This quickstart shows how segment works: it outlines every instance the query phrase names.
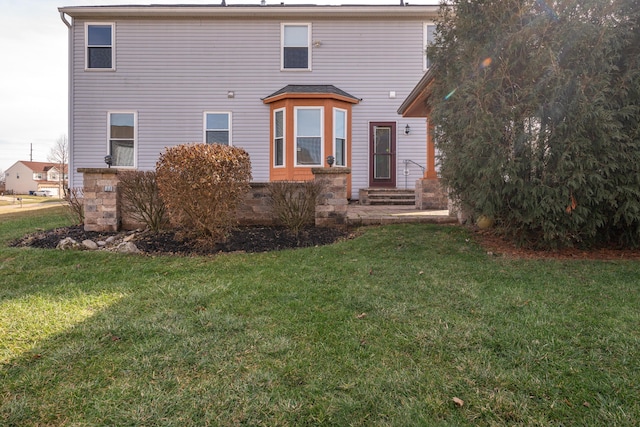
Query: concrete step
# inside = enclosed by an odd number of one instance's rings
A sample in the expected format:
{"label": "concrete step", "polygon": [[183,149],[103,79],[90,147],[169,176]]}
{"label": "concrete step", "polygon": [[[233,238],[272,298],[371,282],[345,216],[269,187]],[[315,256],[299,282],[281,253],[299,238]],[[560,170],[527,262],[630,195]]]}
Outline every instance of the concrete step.
{"label": "concrete step", "polygon": [[363,204],[368,205],[415,205],[415,194],[414,190],[384,189],[373,188],[364,190]]}

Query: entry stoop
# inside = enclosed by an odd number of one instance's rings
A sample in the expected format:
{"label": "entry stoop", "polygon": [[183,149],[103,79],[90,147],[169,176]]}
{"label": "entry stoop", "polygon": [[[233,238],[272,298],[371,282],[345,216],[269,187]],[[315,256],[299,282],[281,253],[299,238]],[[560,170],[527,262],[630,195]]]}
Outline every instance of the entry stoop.
{"label": "entry stoop", "polygon": [[416,202],[415,191],[413,190],[390,188],[368,188],[359,190],[359,201],[361,205],[415,205]]}

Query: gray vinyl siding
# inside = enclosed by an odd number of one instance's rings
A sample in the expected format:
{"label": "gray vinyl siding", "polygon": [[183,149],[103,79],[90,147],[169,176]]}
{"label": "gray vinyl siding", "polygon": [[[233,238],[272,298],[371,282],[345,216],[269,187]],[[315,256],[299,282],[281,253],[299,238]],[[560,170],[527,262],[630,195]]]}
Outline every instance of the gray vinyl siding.
{"label": "gray vinyl siding", "polygon": [[[232,143],[247,150],[251,157],[254,181],[269,181],[269,149],[270,107],[262,103],[263,98],[289,84],[331,84],[363,100],[352,108],[352,171],[353,195],[357,198],[357,189],[368,187],[369,121],[397,121],[397,185],[404,188],[403,160],[408,158],[424,165],[426,154],[426,128],[424,119],[404,119],[395,112],[423,74],[423,19],[407,20],[326,20],[300,19],[284,21],[273,19],[222,20],[214,19],[104,19],[100,21],[115,23],[115,71],[85,71],[84,21],[76,19],[73,25],[72,152],[73,186],[81,186],[81,176],[75,172],[79,167],[104,167],[103,159],[107,152],[107,111],[137,111],[137,168],[143,170],[153,169],[158,156],[167,146],[203,141],[203,113],[207,111],[232,112]],[[280,71],[280,30],[282,22],[307,22],[312,24],[312,41],[321,41],[321,46],[312,48],[312,71]],[[421,175],[419,168],[411,167],[408,181],[410,189]],[[405,124],[411,125],[411,135],[404,135]],[[389,91],[396,91],[396,99],[389,99]],[[235,98],[228,99],[227,91],[235,92]]]}

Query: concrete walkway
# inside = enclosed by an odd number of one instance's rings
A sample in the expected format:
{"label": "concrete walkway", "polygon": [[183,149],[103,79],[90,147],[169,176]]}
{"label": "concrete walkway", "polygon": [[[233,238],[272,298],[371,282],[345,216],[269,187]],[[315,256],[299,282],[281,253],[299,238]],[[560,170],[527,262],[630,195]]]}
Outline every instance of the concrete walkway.
{"label": "concrete walkway", "polygon": [[355,203],[348,205],[347,214],[347,221],[349,225],[377,225],[403,223],[436,223],[440,224],[451,223],[457,223],[457,218],[454,216],[450,216],[448,210],[418,210],[413,206],[362,205]]}
{"label": "concrete walkway", "polygon": [[66,202],[57,198],[41,198],[42,202],[38,199],[28,198],[21,200],[17,200],[23,196],[0,196],[0,201],[8,203],[0,203],[0,215],[10,213],[18,213],[20,212],[66,205]]}

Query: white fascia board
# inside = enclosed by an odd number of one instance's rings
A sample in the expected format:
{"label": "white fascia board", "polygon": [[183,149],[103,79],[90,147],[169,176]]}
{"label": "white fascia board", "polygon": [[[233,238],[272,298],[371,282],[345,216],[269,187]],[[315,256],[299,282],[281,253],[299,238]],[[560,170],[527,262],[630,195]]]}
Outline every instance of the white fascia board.
{"label": "white fascia board", "polygon": [[339,6],[326,6],[322,5],[312,6],[280,5],[254,6],[156,6],[78,6],[62,7],[57,10],[74,18],[92,19],[109,17],[146,18],[255,18],[297,18],[313,16],[315,18],[331,18],[335,19],[346,18],[415,18],[419,16],[423,19],[437,16],[440,6],[436,5],[377,6],[373,5]]}

